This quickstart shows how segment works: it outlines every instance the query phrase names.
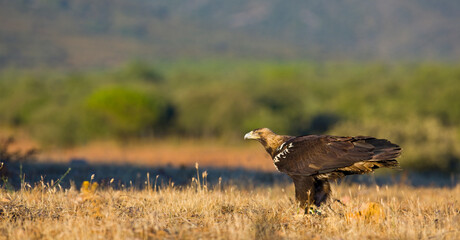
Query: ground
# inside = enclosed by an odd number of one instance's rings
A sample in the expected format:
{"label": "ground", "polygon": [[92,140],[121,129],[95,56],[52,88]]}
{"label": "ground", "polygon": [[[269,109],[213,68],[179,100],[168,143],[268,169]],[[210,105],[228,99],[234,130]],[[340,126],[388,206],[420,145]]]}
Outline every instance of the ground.
{"label": "ground", "polygon": [[115,190],[108,186],[102,188],[93,183],[85,182],[79,190],[75,187],[63,190],[44,184],[31,188],[24,186],[22,190],[10,191],[3,189],[0,193],[0,239],[197,239],[364,239],[460,239],[460,184],[453,188],[422,187],[416,188],[405,185],[381,186],[368,186],[353,184],[335,184],[333,198],[340,199],[344,205],[335,202],[321,209],[321,213],[305,214],[295,204],[293,200],[294,190],[292,184],[252,187],[225,185],[209,186],[203,178],[207,174],[201,174],[199,181],[195,178],[189,186],[162,186],[148,185],[143,189],[138,190],[130,188]]}

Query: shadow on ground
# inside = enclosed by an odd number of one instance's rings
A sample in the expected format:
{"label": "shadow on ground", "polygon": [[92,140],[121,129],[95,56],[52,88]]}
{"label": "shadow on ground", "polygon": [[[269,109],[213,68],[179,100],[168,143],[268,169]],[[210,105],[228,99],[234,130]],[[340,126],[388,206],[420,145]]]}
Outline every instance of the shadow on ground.
{"label": "shadow on ground", "polygon": [[[197,168],[184,166],[180,167],[166,166],[153,167],[136,165],[96,164],[91,164],[82,159],[78,159],[66,164],[58,163],[15,162],[9,164],[7,177],[8,185],[17,189],[21,182],[21,172],[25,182],[33,185],[38,183],[42,180],[47,183],[63,178],[59,185],[67,189],[73,183],[79,188],[83,181],[89,181],[94,173],[94,180],[103,185],[110,185],[116,188],[130,187],[143,188],[147,185],[147,173],[149,177],[150,186],[164,186],[172,183],[176,186],[183,186],[191,183],[193,178],[199,176],[202,181],[203,171],[207,171],[207,184],[214,187],[220,180],[223,186],[230,184],[247,188],[291,183],[290,177],[281,173],[260,171],[241,168],[234,168],[200,167],[197,174]],[[389,170],[383,174],[359,175],[349,176],[340,181],[344,184],[351,183],[386,185],[403,184],[415,186],[455,187],[460,178],[459,174],[447,176],[441,174],[431,173],[411,173],[395,170]],[[62,178],[69,168],[70,172]],[[1,185],[5,185],[5,177]]]}

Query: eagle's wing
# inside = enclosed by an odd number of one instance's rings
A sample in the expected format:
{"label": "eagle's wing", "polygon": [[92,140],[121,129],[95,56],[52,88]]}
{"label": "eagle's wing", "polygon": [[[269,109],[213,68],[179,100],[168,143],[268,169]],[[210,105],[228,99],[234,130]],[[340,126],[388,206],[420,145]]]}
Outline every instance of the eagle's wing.
{"label": "eagle's wing", "polygon": [[[275,164],[280,171],[292,175],[310,175],[325,174],[333,172],[337,170],[346,171],[356,171],[349,174],[371,171],[375,168],[382,167],[377,164],[384,166],[392,166],[397,165],[395,158],[400,155],[401,147],[384,139],[378,139],[371,137],[340,137],[324,135],[311,135],[307,136],[297,137],[286,142],[279,147],[273,157]],[[385,161],[390,161],[391,164],[385,165]]]}

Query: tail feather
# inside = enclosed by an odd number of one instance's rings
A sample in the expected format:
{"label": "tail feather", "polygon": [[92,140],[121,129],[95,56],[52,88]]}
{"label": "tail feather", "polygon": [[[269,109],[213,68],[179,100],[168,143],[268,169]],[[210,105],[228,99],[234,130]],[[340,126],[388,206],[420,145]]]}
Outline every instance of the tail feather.
{"label": "tail feather", "polygon": [[[349,166],[337,168],[333,172],[326,171],[317,175],[318,178],[323,179],[335,179],[343,177],[347,175],[370,173],[379,168],[399,168],[399,162],[395,159],[400,156],[402,151],[401,147],[385,139],[378,139],[371,137],[358,136],[351,139],[354,146],[353,152],[347,152],[353,159],[360,158],[366,160],[359,160],[349,164]],[[364,156],[367,158],[362,158]]]}
{"label": "tail feather", "polygon": [[357,141],[353,142],[356,147],[365,148],[372,151],[373,153],[371,161],[376,161],[391,160],[396,158],[400,156],[401,152],[401,148],[400,146],[389,141],[385,139],[378,139],[370,137],[356,137]]}
{"label": "tail feather", "polygon": [[372,169],[383,168],[398,168],[399,166],[399,162],[397,160],[393,159],[389,160],[377,161],[371,161],[367,162],[373,164]]}
{"label": "tail feather", "polygon": [[372,172],[376,169],[381,168],[395,168],[399,167],[399,162],[395,159],[401,155],[401,147],[385,139],[378,139],[370,137],[356,137],[357,141],[353,142],[356,147],[364,148],[372,153],[372,157],[368,160],[357,162],[350,166],[338,169],[343,175],[360,174]]}

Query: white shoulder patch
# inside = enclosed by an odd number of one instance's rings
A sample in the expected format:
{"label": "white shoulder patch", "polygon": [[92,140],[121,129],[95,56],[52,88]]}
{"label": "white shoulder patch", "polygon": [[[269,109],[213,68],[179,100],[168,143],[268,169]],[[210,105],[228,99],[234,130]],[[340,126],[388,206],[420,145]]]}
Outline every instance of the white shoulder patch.
{"label": "white shoulder patch", "polygon": [[[284,150],[276,155],[273,159],[275,163],[279,162],[281,159],[285,159],[287,155],[290,151],[290,150],[293,146],[293,145],[291,142]],[[284,147],[285,143],[283,143],[277,150],[279,151]]]}
{"label": "white shoulder patch", "polygon": [[286,143],[286,142],[283,143],[275,150],[279,151],[283,148]]}

